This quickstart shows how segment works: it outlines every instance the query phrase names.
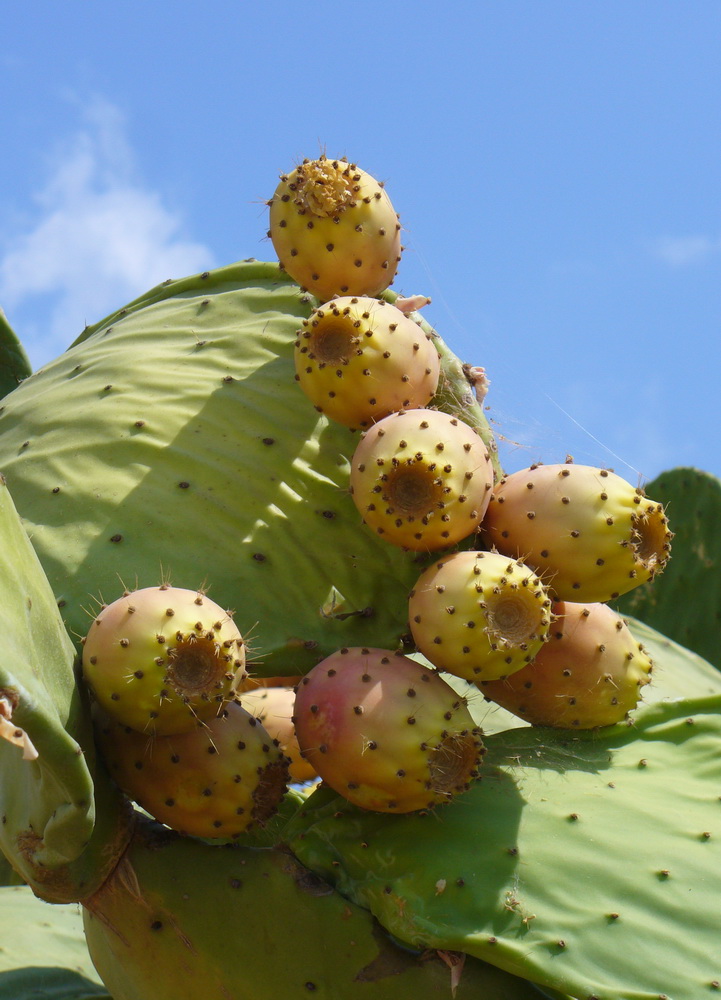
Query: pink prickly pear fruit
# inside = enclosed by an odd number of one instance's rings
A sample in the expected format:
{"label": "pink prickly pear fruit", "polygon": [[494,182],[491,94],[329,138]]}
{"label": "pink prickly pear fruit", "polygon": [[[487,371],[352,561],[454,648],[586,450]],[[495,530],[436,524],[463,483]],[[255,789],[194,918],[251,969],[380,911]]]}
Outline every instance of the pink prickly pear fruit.
{"label": "pink prickly pear fruit", "polygon": [[292,719],[295,702],[295,691],[293,687],[281,686],[282,687],[264,686],[241,693],[242,706],[261,723],[267,732],[278,744],[280,748],[289,760],[289,771],[291,780],[302,783],[318,778],[315,769],[301,755]]}
{"label": "pink prickly pear fruit", "polygon": [[551,622],[551,600],[538,575],[522,562],[494,552],[461,551],[447,555],[427,568],[421,575],[410,594],[409,605],[409,624],[416,645],[426,658],[438,668],[475,683],[507,676],[519,670],[532,660],[547,639]]}
{"label": "pink prickly pear fruit", "polygon": [[598,603],[585,604],[568,602],[554,604],[554,620],[550,638],[530,664],[505,679],[481,683],[480,687],[486,697],[532,724],[564,728],[588,729],[610,725],[624,720],[639,701],[642,687],[650,681],[652,663],[643,646],[635,640],[623,619],[607,605]]}
{"label": "pink prickly pear fruit", "polygon": [[314,160],[306,160],[287,175],[281,175],[280,182],[269,202],[270,224],[269,235],[282,266],[292,279],[324,302],[336,295],[377,295],[391,284],[397,269],[402,250],[398,217],[383,186],[369,174],[343,159],[333,160],[323,156]]}
{"label": "pink prickly pear fruit", "polygon": [[96,741],[112,778],[123,791],[156,819],[180,833],[207,838],[233,838],[256,825],[262,825],[275,813],[288,784],[288,760],[257,718],[232,700],[226,704],[220,714],[187,733],[149,736],[122,725],[100,712],[94,712]]}
{"label": "pink prickly pear fruit", "polygon": [[482,535],[488,546],[508,555],[522,558],[540,574],[558,600],[605,602],[624,594],[661,572],[669,559],[671,535],[663,506],[646,497],[643,492],[608,470],[567,463],[552,465],[537,465],[504,477],[496,486],[482,526]]}
{"label": "pink prickly pear fruit", "polygon": [[393,412],[403,409],[425,407],[437,390],[440,371],[440,357],[429,335],[399,309],[382,300],[365,297],[338,297],[316,309],[304,323],[295,345],[296,379],[317,410],[351,429],[366,427]]}
{"label": "pink prickly pear fruit", "polygon": [[445,803],[467,788],[476,774],[483,748],[466,703],[437,672],[402,655],[378,648],[344,648],[318,663],[298,685],[293,719],[302,753],[325,783],[358,807],[381,812],[406,813]]}
{"label": "pink prickly pear fruit", "polygon": [[351,460],[350,493],[366,524],[390,543],[409,550],[433,551],[449,547],[465,538],[476,530],[487,509],[493,484],[493,468],[487,447],[475,430],[456,417],[438,410],[414,409],[390,414],[364,432]]}
{"label": "pink prickly pear fruit", "polygon": [[198,719],[206,720],[219,712],[246,675],[246,652],[243,638],[229,613],[200,592],[163,585],[129,592],[99,612],[84,640],[82,662],[83,675],[97,703],[114,719],[137,730],[162,735],[193,730]]}

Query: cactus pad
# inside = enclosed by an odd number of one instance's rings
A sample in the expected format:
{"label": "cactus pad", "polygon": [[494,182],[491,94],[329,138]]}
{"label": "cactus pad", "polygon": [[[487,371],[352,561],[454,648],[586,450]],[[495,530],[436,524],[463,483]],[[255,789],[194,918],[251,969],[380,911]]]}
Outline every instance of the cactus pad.
{"label": "cactus pad", "polygon": [[711,475],[693,468],[678,468],[663,473],[647,485],[647,491],[666,507],[674,529],[673,557],[663,575],[657,578],[651,586],[643,586],[622,597],[617,606],[623,614],[630,614],[660,629],[677,642],[693,650],[721,669],[721,570],[721,480]]}
{"label": "cactus pad", "polygon": [[89,717],[75,682],[73,668],[74,652],[42,570],[16,512],[8,488],[0,476],[0,629],[4,640],[0,670],[0,798],[0,848],[15,869],[42,897],[60,902],[76,900],[102,882],[128,838],[121,805],[106,781],[94,790],[93,773],[95,766]]}
{"label": "cactus pad", "polygon": [[0,309],[0,399],[15,388],[21,381],[29,376],[32,371],[30,363],[23,347],[9,323],[2,309]]}
{"label": "cactus pad", "polygon": [[429,1000],[452,996],[453,966],[463,965],[454,1000],[538,1000],[538,993],[529,983],[476,959],[431,951],[413,954],[396,946],[366,911],[334,891],[330,885],[302,866],[287,851],[214,847],[141,822],[131,848],[114,876],[87,904],[84,923],[91,956],[115,1000],[178,1000],[179,996],[231,998],[237,1000],[305,1000],[310,996],[328,1000]]}
{"label": "cactus pad", "polygon": [[[291,845],[301,861],[354,901],[368,907],[386,928],[408,945],[465,951],[549,988],[586,1000],[655,1000],[660,996],[694,1000],[718,988],[721,976],[717,931],[721,912],[721,806],[719,802],[721,717],[721,694],[693,698],[665,698],[638,711],[633,722],[590,733],[565,733],[528,726],[487,737],[483,777],[462,797],[434,815],[379,818],[348,805],[324,788],[312,794],[291,827]],[[688,654],[661,639],[651,651],[662,654],[661,674],[683,676]],[[708,681],[691,663],[691,672],[702,688]]]}

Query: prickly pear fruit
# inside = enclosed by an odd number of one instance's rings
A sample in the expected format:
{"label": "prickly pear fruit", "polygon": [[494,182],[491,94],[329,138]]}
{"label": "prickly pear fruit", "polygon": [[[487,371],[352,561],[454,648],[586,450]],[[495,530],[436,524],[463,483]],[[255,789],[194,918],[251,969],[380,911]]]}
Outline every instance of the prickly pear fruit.
{"label": "prickly pear fruit", "polygon": [[608,470],[568,463],[552,465],[537,465],[505,477],[496,485],[482,528],[482,534],[487,544],[508,555],[522,558],[540,574],[559,600],[605,602],[631,590],[663,570],[669,558],[671,535],[662,505],[646,498],[643,492]]}
{"label": "prickly pear fruit", "polygon": [[392,544],[415,551],[431,551],[449,547],[474,532],[487,510],[493,483],[493,469],[487,447],[475,430],[457,418],[438,410],[414,409],[390,414],[364,432],[351,461],[350,490],[354,501],[366,524]]}
{"label": "prickly pear fruit", "polygon": [[290,173],[282,176],[270,202],[270,237],[283,268],[297,283],[325,302],[335,295],[377,295],[392,283],[402,252],[398,217],[382,185],[370,175],[344,159],[330,160],[323,156],[315,160],[306,160]]}
{"label": "prickly pear fruit", "polygon": [[440,357],[428,334],[398,308],[383,300],[366,297],[345,296],[337,298],[317,308],[304,323],[295,345],[296,379],[317,410],[351,429],[365,427],[396,410],[425,407],[437,390],[440,371]]}
{"label": "prickly pear fruit", "polygon": [[259,721],[271,737],[278,742],[281,750],[290,759],[289,772],[291,780],[301,783],[315,779],[317,775],[314,768],[301,755],[292,719],[295,701],[295,692],[293,687],[281,686],[262,686],[255,689],[242,692],[241,699],[242,706]]}
{"label": "prickly pear fruit", "polygon": [[82,658],[83,674],[98,703],[112,718],[139,731],[162,735],[191,731],[199,719],[207,719],[217,714],[246,675],[244,641],[230,614],[201,592],[163,585],[126,593],[98,613],[85,639]]}
{"label": "prickly pear fruit", "polygon": [[565,728],[589,729],[621,722],[638,703],[642,687],[649,682],[653,665],[644,647],[633,636],[622,618],[606,604],[559,602],[553,606],[554,619],[550,639],[527,666],[507,678],[480,683],[481,690],[488,698],[532,724]]}
{"label": "prickly pear fruit", "polygon": [[316,665],[298,685],[293,721],[302,753],[325,782],[354,805],[381,812],[405,813],[444,803],[467,788],[475,774],[482,750],[480,734],[464,701],[435,671],[400,654],[376,648],[342,648]]}
{"label": "prickly pear fruit", "polygon": [[409,624],[417,647],[436,667],[476,683],[505,676],[521,669],[538,653],[548,635],[551,619],[551,600],[539,577],[521,561],[493,552],[462,551],[447,555],[427,568],[421,575],[411,593],[409,601]]}
{"label": "prickly pear fruit", "polygon": [[276,811],[288,784],[288,763],[285,756],[258,720],[238,703],[231,700],[223,709],[221,714],[198,726],[190,733],[148,737],[97,712],[95,725],[96,739],[111,776],[122,790],[156,819],[181,833],[208,838],[233,838],[257,824],[263,825]]}

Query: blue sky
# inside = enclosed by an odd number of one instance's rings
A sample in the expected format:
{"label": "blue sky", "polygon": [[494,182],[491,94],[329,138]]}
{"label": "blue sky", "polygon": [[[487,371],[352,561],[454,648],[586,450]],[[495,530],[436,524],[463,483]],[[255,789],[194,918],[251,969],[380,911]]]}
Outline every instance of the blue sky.
{"label": "blue sky", "polygon": [[5,42],[0,58],[0,122],[5,142],[0,164],[0,303],[37,366],[59,354],[83,328],[162,280],[251,256],[273,260],[265,206],[281,172],[320,151],[347,156],[384,181],[404,228],[404,253],[394,288],[432,296],[424,314],[463,360],[485,367],[492,382],[487,400],[508,469],[566,458],[610,467],[635,484],[676,465],[692,465],[721,476],[719,331],[721,327],[721,6],[718,0],[479,0],[471,3],[276,3],[255,5],[219,0],[112,4],[98,0],[30,0],[2,17]]}

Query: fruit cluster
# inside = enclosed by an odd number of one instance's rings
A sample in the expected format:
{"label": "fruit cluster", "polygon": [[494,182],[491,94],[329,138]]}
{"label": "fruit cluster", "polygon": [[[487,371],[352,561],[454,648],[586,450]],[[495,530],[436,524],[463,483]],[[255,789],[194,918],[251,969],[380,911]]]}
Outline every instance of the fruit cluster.
{"label": "fruit cluster", "polygon": [[[351,802],[371,810],[402,813],[434,807],[466,789],[478,772],[484,746],[464,698],[443,675],[455,675],[480,689],[486,697],[533,724],[570,728],[606,726],[624,720],[651,676],[651,660],[607,602],[654,577],[669,559],[671,536],[663,507],[609,470],[572,464],[540,466],[497,477],[489,447],[474,427],[444,409],[440,397],[441,358],[433,337],[416,317],[419,300],[383,297],[401,261],[400,222],[382,185],[348,161],[318,158],[283,176],[270,204],[270,236],[283,268],[318,303],[297,332],[294,350],[296,381],[317,411],[360,435],[349,463],[348,492],[369,532],[427,562],[397,617],[407,622],[415,651],[347,646],[320,660],[295,686],[254,685],[246,676],[245,644],[229,616],[201,594],[163,586],[128,594],[99,613],[84,643],[83,673],[94,695],[98,740],[116,783],[158,819],[181,831],[207,837],[232,837],[273,813],[289,781],[319,777]],[[468,369],[469,389],[477,388],[478,370]]]}

